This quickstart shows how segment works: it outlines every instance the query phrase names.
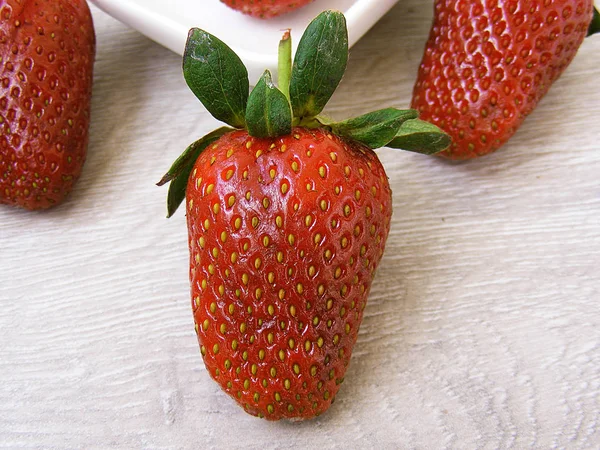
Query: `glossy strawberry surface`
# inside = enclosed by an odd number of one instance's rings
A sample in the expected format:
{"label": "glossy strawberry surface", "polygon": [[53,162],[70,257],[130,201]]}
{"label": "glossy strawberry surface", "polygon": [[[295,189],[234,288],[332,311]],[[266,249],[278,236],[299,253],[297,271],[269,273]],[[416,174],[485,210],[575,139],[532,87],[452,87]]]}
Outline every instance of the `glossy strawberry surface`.
{"label": "glossy strawberry surface", "polygon": [[312,2],[314,0],[220,0],[225,4],[232,8],[254,17],[266,19],[290,12]]}
{"label": "glossy strawberry surface", "polygon": [[314,417],[327,409],[333,401],[344,378],[362,318],[372,280],[383,253],[391,218],[391,193],[385,172],[375,153],[364,145],[343,140],[321,129],[294,128],[292,134],[276,138],[253,138],[244,131],[227,133],[205,150],[196,161],[187,186],[187,216],[189,235],[191,289],[194,319],[204,361],[209,374],[249,413],[270,419]]}
{"label": "glossy strawberry surface", "polygon": [[412,107],[419,111],[421,119],[429,121],[446,131],[453,139],[452,147],[439,155],[456,160],[473,158],[495,151],[510,138],[573,59],[586,34],[593,15],[593,0],[436,0],[434,20],[419,71],[413,94]]}
{"label": "glossy strawberry surface", "polygon": [[43,209],[60,203],[70,191],[80,175],[87,151],[93,64],[95,52],[95,38],[91,14],[85,0],[1,0],[0,8],[0,202],[30,209]]}

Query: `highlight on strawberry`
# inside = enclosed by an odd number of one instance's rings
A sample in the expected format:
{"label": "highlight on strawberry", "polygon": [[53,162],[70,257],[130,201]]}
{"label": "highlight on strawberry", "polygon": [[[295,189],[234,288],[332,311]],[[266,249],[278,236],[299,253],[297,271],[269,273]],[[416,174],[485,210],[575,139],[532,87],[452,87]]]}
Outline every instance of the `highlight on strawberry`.
{"label": "highlight on strawberry", "polygon": [[348,57],[348,41],[345,17],[339,12],[327,11],[319,15],[304,32],[292,65],[291,41],[288,32],[280,42],[278,87],[267,70],[249,94],[248,72],[236,54],[219,39],[200,29],[190,30],[183,60],[183,73],[190,88],[213,116],[229,125],[213,131],[190,145],[158,184],[170,182],[167,206],[170,217],[186,197],[192,307],[201,353],[210,376],[250,414],[271,420],[312,418],[324,412],[334,400],[348,367],[375,272],[382,258],[392,216],[392,196],[386,173],[373,149],[385,146],[432,154],[447,148],[450,139],[433,125],[420,121],[415,110],[384,109],[342,121],[332,121],[320,115],[344,74]]}
{"label": "highlight on strawberry", "polygon": [[571,62],[586,36],[600,31],[600,18],[592,0],[553,0],[542,2],[533,2],[529,0],[435,0],[434,19],[415,84],[411,106],[418,110],[421,118],[438,126],[452,137],[452,146],[439,155],[454,160],[472,159],[495,151],[508,141]]}
{"label": "highlight on strawberry", "polygon": [[95,35],[91,13],[85,0],[54,0],[50,1],[18,0],[0,1],[0,60],[3,70],[0,87],[0,203],[17,206],[30,210],[46,209],[62,202],[79,178],[87,153],[91,95],[95,52]]}
{"label": "highlight on strawberry", "polygon": [[310,3],[315,0],[221,0],[221,2],[234,9],[251,16],[263,19],[268,19],[293,11]]}

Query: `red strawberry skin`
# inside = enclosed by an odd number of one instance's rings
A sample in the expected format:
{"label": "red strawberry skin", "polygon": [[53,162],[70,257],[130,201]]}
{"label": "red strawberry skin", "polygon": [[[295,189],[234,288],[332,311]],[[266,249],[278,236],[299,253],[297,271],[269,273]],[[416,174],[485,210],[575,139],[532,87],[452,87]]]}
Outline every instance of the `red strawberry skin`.
{"label": "red strawberry skin", "polygon": [[314,0],[220,0],[228,6],[251,16],[264,19],[268,19],[282,14],[287,13],[306,5],[312,2]]}
{"label": "red strawberry skin", "polygon": [[585,36],[593,15],[593,0],[549,0],[543,1],[521,0],[435,0],[434,20],[414,88],[412,106],[419,111],[421,119],[429,121],[440,127],[452,137],[453,145],[439,155],[454,160],[470,159],[495,151],[510,138],[573,59]]}
{"label": "red strawberry skin", "polygon": [[248,413],[271,420],[286,418],[303,419],[313,417],[325,411],[335,398],[349,362],[374,274],[382,256],[391,221],[391,192],[384,169],[373,151],[361,144],[347,142],[321,129],[308,129],[296,127],[291,135],[266,139],[250,137],[244,130],[227,133],[202,153],[196,162],[187,186],[187,217],[189,236],[191,290],[194,319],[202,355],[208,372]]}
{"label": "red strawberry skin", "polygon": [[85,0],[2,0],[0,4],[0,138],[0,202],[33,210],[44,209],[60,203],[70,191],[80,175],[87,151],[93,64],[95,55],[95,37],[91,14]]}

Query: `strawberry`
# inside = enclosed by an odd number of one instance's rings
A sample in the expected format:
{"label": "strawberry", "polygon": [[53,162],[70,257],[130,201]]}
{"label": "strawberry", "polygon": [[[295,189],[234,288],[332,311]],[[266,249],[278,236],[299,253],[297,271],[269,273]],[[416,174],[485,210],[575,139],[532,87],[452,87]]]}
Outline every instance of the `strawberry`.
{"label": "strawberry", "polygon": [[158,184],[170,183],[168,199],[169,216],[186,197],[192,307],[195,326],[205,366],[212,377],[249,413],[272,420],[284,418],[306,419],[324,412],[335,398],[349,363],[374,275],[383,254],[391,220],[391,192],[385,172],[373,149],[385,145],[429,153],[441,150],[449,144],[449,138],[431,125],[418,121],[416,111],[388,108],[338,123],[319,115],[344,74],[348,55],[348,42],[344,15],[328,10],[317,17],[308,27],[299,44],[292,68],[291,61],[291,42],[287,33],[280,45],[279,88],[274,85],[267,70],[248,96],[249,83],[246,69],[233,51],[217,38],[199,29],[190,30],[184,56],[184,74],[188,85],[214,117],[233,126],[220,128],[192,144]]}
{"label": "strawberry", "polygon": [[550,0],[542,2],[527,0],[436,0],[434,20],[415,84],[411,106],[419,111],[420,118],[437,125],[452,137],[452,146],[440,155],[453,160],[463,160],[485,155],[498,149],[512,136],[572,60],[586,35],[594,13],[593,0]]}
{"label": "strawberry", "polygon": [[80,175],[87,149],[93,62],[95,55],[95,37],[91,14],[85,0],[5,0],[0,2],[0,59],[2,70],[0,91],[0,202],[32,210],[48,208],[61,202],[70,191]]}
{"label": "strawberry", "polygon": [[290,12],[312,2],[314,0],[221,0],[226,5],[243,13],[258,18],[267,19]]}

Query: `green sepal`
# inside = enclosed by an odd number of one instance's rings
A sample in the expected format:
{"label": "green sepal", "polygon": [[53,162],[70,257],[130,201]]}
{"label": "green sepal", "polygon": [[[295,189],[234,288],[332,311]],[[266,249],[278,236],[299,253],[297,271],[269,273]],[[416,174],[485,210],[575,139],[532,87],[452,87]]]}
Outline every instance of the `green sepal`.
{"label": "green sepal", "polygon": [[593,19],[592,20],[589,26],[587,35],[588,37],[594,34],[599,33],[600,33],[600,13],[597,8],[594,7]]}
{"label": "green sepal", "polygon": [[335,134],[353,139],[362,143],[373,149],[379,148],[384,146],[389,142],[394,139],[402,124],[408,120],[417,118],[418,114],[416,110],[400,110],[393,108],[386,108],[340,122],[332,123],[327,124]]}
{"label": "green sepal", "polygon": [[243,128],[245,124],[245,114],[249,90],[248,72],[241,60],[232,49],[216,37],[198,28],[192,28],[189,32],[183,58],[183,73],[188,86],[205,107],[216,119],[238,128]]}
{"label": "green sepal", "polygon": [[191,144],[173,164],[169,170],[156,185],[161,186],[170,181],[167,200],[167,217],[171,217],[185,198],[187,185],[190,174],[199,155],[211,144],[225,134],[234,130],[227,127],[221,127]]}
{"label": "green sepal", "polygon": [[293,64],[290,85],[290,94],[294,117],[300,120],[305,117],[313,117],[319,114],[333,94],[342,78],[346,68],[348,57],[348,37],[345,18],[342,13],[335,11],[325,11],[319,15],[310,23],[299,42]]}
{"label": "green sepal", "polygon": [[448,148],[451,143],[451,138],[439,128],[432,124],[419,119],[412,119],[403,123],[393,140],[386,144],[387,147],[400,149],[419,153],[429,155],[435,154]]}
{"label": "green sepal", "polygon": [[246,112],[246,121],[248,133],[252,136],[260,138],[275,137],[291,134],[292,128],[292,113],[289,101],[286,97],[273,83],[270,71],[266,70],[250,94],[248,101]]}

